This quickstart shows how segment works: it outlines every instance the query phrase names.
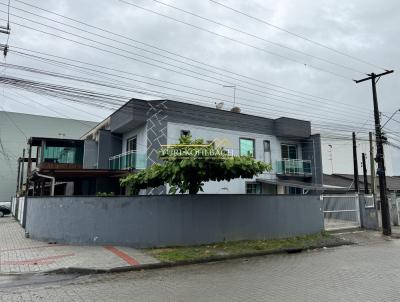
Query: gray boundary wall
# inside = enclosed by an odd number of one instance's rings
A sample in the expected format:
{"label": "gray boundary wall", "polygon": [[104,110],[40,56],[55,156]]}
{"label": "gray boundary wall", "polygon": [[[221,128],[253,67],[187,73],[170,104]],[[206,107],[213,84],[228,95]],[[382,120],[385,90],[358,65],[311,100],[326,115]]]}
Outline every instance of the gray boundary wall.
{"label": "gray boundary wall", "polygon": [[318,196],[306,195],[299,196],[287,195],[202,195],[171,195],[120,197],[30,197],[28,203],[26,229],[31,238],[62,243],[103,245],[107,244],[131,246],[139,248],[194,245],[225,241],[283,238],[320,232],[324,226],[322,207],[322,202]]}

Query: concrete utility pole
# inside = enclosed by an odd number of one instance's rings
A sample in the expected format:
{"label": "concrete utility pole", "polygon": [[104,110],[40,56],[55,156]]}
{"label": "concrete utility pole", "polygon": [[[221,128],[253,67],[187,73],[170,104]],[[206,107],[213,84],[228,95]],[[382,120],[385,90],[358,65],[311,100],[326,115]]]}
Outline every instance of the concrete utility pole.
{"label": "concrete utility pole", "polygon": [[379,74],[372,73],[366,78],[354,82],[358,83],[366,81],[370,79],[372,84],[373,102],[374,108],[375,128],[377,151],[376,160],[378,164],[378,170],[377,172],[379,177],[380,195],[381,206],[382,224],[383,234],[388,236],[392,234],[391,225],[390,212],[388,200],[387,195],[386,176],[386,172],[384,158],[384,154],[382,134],[382,129],[380,119],[380,115],[377,96],[376,84],[380,77],[395,72],[392,70],[388,70],[383,73]]}
{"label": "concrete utility pole", "polygon": [[364,153],[362,153],[362,157],[363,171],[364,186],[364,190],[365,194],[369,194],[368,180],[367,175],[366,158],[366,154]]}
{"label": "concrete utility pole", "polygon": [[352,133],[353,149],[353,155],[354,173],[354,180],[355,192],[358,193],[359,193],[359,182],[358,163],[357,153],[356,138],[356,133],[354,132]]}
{"label": "concrete utility pole", "polygon": [[374,200],[375,199],[376,189],[376,181],[375,166],[374,153],[373,134],[372,132],[369,132],[370,153],[370,162],[371,180],[371,192],[374,196]]}

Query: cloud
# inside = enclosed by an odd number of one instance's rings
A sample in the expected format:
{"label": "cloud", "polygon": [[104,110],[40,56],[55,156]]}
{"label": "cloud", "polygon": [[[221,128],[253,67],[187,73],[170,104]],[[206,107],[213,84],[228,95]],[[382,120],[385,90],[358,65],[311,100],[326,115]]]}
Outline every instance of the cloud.
{"label": "cloud", "polygon": [[[261,40],[174,10],[150,0],[130,1],[138,5],[181,20],[254,46],[258,49],[169,20],[121,1],[99,0],[95,1],[83,0],[53,1],[35,1],[34,5],[83,21],[103,29],[129,38],[118,37],[33,8],[12,0],[12,6],[77,27],[76,29],[13,9],[11,13],[83,36],[79,38],[11,16],[12,33],[10,40],[11,50],[16,46],[125,71],[125,77],[174,88],[170,90],[122,78],[115,80],[121,85],[127,85],[183,96],[187,99],[212,104],[217,100],[232,101],[232,93],[221,85],[225,83],[240,85],[247,88],[238,89],[237,96],[244,112],[260,114],[273,117],[284,115],[310,120],[316,125],[321,124],[329,127],[317,131],[331,132],[340,128],[350,129],[360,127],[369,119],[367,126],[372,126],[372,104],[370,84],[353,84],[351,78],[362,78],[363,75]],[[371,0],[358,0],[343,2],[331,0],[318,1],[304,0],[299,1],[279,0],[227,1],[219,0],[227,5],[364,60],[387,68],[400,69],[397,47],[400,38],[399,21],[400,1],[387,0],[384,5]],[[324,59],[365,72],[380,71],[367,65],[272,28],[207,1],[163,1],[260,37]],[[6,96],[0,103],[6,110],[55,115],[54,111],[45,110],[42,106],[76,117],[94,120],[111,112],[86,106],[64,101],[57,103],[57,100],[26,92],[21,93],[35,100],[35,106],[27,107],[7,99],[7,92],[12,97],[13,90],[5,89]],[[382,79],[379,85],[380,110],[389,114],[399,107],[398,92],[399,75],[395,73]],[[19,56],[11,51],[6,59],[8,63],[21,65],[88,77],[92,76]],[[24,76],[32,79],[83,87],[87,84],[19,72],[7,69],[6,74]],[[92,48],[18,26],[16,22],[73,39],[97,48]],[[138,97],[142,96],[131,92],[95,86],[89,87],[98,91]],[[218,93],[219,95],[138,77],[132,73]],[[348,80],[315,70],[311,65],[345,76]],[[232,71],[228,78],[220,75],[221,70],[217,70],[209,65]],[[389,129],[399,134],[400,124],[392,122]],[[77,30],[86,30],[114,39],[114,41]],[[283,90],[264,82],[288,88],[285,94],[277,92]],[[293,91],[302,91],[306,93],[301,95]],[[207,64],[202,65],[186,58]],[[104,43],[99,45],[89,39]],[[144,44],[153,45],[159,49],[149,47]],[[177,62],[166,57],[182,61]],[[316,98],[309,95],[322,96]],[[180,57],[170,54],[177,53]]]}

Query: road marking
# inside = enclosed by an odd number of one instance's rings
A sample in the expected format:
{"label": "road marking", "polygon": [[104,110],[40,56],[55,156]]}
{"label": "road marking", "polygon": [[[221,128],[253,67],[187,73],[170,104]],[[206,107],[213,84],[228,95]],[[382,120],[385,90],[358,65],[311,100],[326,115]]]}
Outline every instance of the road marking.
{"label": "road marking", "polygon": [[119,257],[132,266],[140,265],[139,264],[139,262],[135,259],[122,251],[113,246],[104,246],[104,248],[108,250],[114,254]]}

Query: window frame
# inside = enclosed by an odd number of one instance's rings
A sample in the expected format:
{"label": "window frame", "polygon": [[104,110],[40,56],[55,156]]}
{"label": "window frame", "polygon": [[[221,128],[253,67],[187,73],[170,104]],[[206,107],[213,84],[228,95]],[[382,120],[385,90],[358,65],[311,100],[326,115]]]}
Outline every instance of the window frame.
{"label": "window frame", "polygon": [[244,155],[242,154],[241,149],[241,141],[243,140],[252,141],[253,143],[253,151],[252,158],[256,158],[256,140],[253,138],[243,137],[239,137],[239,156],[248,156],[248,154]]}
{"label": "window frame", "polygon": [[[246,194],[253,195],[258,195],[262,194],[262,184],[259,182],[253,181],[249,181],[251,182],[246,182],[245,185]],[[259,193],[255,192],[256,193],[249,193],[248,190],[248,186],[250,185],[254,185],[259,186]],[[254,190],[257,191],[257,188]]]}
{"label": "window frame", "polygon": [[[137,135],[135,135],[126,139],[126,152],[137,151],[138,144],[136,143],[138,143],[137,140]],[[130,140],[131,142],[134,138],[136,142],[135,145],[135,149],[129,150],[129,146]]]}
{"label": "window frame", "polygon": [[[286,159],[299,159],[298,156],[299,155],[298,150],[298,145],[293,143],[292,144],[290,143],[281,143],[281,157],[283,160]],[[295,158],[290,158],[290,152],[289,148],[291,147],[295,147],[296,153],[296,154]],[[288,147],[287,151],[288,157],[284,157],[283,154],[283,146],[287,146]]]}
{"label": "window frame", "polygon": [[[272,158],[271,145],[271,141],[269,140],[263,140],[263,146],[264,158],[264,162],[266,162],[270,164],[272,163]],[[268,145],[269,149],[267,151],[266,149],[266,145],[264,144],[268,143]],[[269,153],[269,157],[267,158],[266,159],[266,154]]]}

